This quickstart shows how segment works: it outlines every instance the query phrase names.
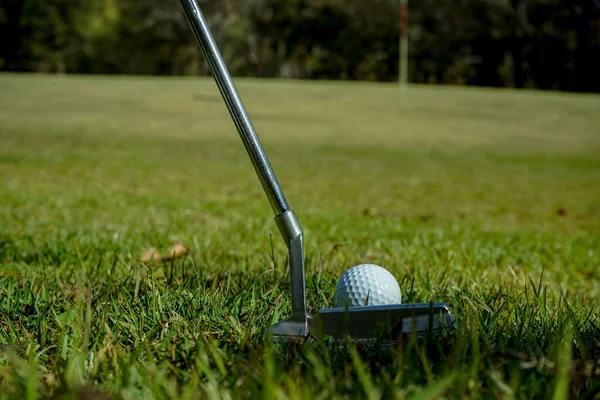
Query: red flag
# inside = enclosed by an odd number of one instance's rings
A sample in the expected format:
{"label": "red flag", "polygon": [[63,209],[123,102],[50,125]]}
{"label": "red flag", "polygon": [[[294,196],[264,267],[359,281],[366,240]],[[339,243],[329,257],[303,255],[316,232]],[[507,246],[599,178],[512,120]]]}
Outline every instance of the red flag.
{"label": "red flag", "polygon": [[403,39],[407,39],[408,37],[408,5],[404,2],[403,1],[400,7],[400,38]]}

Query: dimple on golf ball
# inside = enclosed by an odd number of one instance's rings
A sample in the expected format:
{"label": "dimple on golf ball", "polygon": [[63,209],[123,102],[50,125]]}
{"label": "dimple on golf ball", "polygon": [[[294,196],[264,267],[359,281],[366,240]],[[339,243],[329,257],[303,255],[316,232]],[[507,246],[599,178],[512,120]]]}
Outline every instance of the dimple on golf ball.
{"label": "dimple on golf ball", "polygon": [[401,293],[399,285],[397,281],[393,275],[383,267],[372,264],[360,264],[346,271],[340,278],[336,286],[334,294],[334,307],[345,307],[347,301],[349,307],[355,306],[401,304]]}

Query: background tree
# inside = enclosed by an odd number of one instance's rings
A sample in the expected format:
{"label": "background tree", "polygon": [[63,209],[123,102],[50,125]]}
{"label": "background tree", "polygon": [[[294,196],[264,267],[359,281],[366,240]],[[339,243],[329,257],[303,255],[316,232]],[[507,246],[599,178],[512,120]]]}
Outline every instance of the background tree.
{"label": "background tree", "polygon": [[[419,82],[600,92],[600,0],[420,0],[409,2],[409,82]],[[232,74],[239,76],[392,81],[398,78],[399,0],[201,0],[201,6]],[[208,72],[178,0],[0,0],[0,70],[51,72],[169,75],[204,75]]]}

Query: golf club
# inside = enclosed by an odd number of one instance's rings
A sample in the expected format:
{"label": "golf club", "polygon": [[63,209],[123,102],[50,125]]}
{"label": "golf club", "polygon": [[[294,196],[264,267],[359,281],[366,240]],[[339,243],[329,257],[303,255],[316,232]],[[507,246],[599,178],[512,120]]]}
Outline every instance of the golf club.
{"label": "golf club", "polygon": [[347,335],[353,339],[360,340],[384,339],[395,342],[400,336],[414,334],[420,337],[454,327],[455,322],[447,306],[443,303],[404,304],[320,309],[315,316],[307,314],[303,238],[303,232],[297,217],[288,204],[230,75],[199,6],[196,0],[180,0],[186,16],[247,151],[275,215],[276,223],[289,251],[292,314],[289,318],[274,325],[271,330],[275,340],[286,341],[310,336],[342,339]]}

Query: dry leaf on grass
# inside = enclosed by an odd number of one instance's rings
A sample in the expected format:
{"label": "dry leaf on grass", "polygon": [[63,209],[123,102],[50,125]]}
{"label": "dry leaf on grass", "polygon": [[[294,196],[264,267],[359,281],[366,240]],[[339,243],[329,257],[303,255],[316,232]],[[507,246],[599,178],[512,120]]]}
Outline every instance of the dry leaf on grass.
{"label": "dry leaf on grass", "polygon": [[148,250],[147,250],[141,258],[141,263],[146,264],[152,263],[157,264],[161,262],[162,258],[159,251],[154,247],[152,247]]}
{"label": "dry leaf on grass", "polygon": [[188,252],[188,251],[184,245],[180,242],[178,242],[169,248],[166,254],[163,258],[163,260],[170,260],[178,258],[185,256]]}

